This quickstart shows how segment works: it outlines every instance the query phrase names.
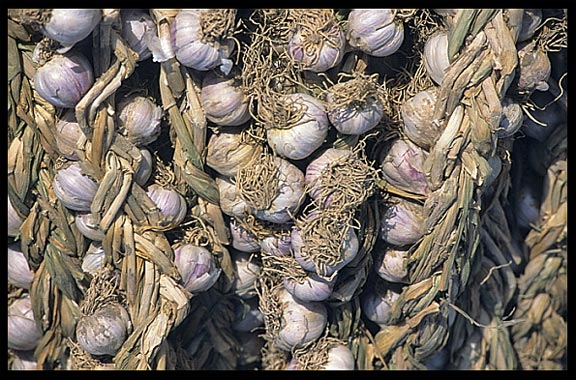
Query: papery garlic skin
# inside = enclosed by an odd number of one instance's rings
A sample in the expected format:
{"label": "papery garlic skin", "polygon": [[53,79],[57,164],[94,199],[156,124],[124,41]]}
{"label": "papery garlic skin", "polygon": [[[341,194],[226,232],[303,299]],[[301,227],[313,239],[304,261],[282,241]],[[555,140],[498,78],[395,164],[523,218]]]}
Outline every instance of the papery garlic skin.
{"label": "papery garlic skin", "polygon": [[320,302],[305,302],[294,298],[285,288],[279,287],[275,294],[280,304],[280,313],[278,317],[281,322],[281,325],[277,335],[274,340],[274,344],[280,349],[287,351],[300,347],[319,338],[324,331],[327,321],[327,310],[325,305]]}
{"label": "papery garlic skin", "polygon": [[260,247],[261,251],[269,255],[280,257],[290,256],[292,251],[291,239],[290,235],[284,235],[280,237],[272,236],[265,237],[264,239],[258,240]]}
{"label": "papery garlic skin", "polygon": [[54,192],[56,196],[62,203],[65,207],[71,210],[87,212],[91,210],[91,205],[98,188],[98,183],[83,173],[79,161],[71,161],[68,165],[58,170],[54,176],[53,185]]}
{"label": "papery garlic skin", "polygon": [[78,344],[87,352],[93,355],[115,355],[118,351],[128,336],[131,326],[129,315],[125,308],[117,303],[108,303],[95,311],[93,314],[81,317],[76,325],[76,336]]}
{"label": "papery garlic skin", "polygon": [[62,116],[56,125],[55,136],[58,152],[64,157],[69,160],[78,160],[79,158],[77,151],[83,149],[88,139],[84,132],[77,123],[74,110],[71,109]]}
{"label": "papery garlic skin", "polygon": [[267,137],[268,143],[277,154],[283,157],[294,160],[300,160],[306,158],[322,145],[328,134],[329,127],[329,123],[325,108],[318,99],[310,95],[303,93],[296,93],[285,96],[284,100],[286,106],[295,109],[303,109],[304,112],[300,120],[287,128],[279,127],[273,127],[267,130]]}
{"label": "papery garlic skin", "polygon": [[13,303],[8,306],[8,314],[7,321],[8,325],[7,334],[7,344],[9,349],[22,351],[35,349],[43,335],[42,330],[35,319],[32,307],[32,302],[29,294],[25,294],[23,297],[16,299]]}
{"label": "papery garlic skin", "polygon": [[391,311],[395,302],[399,298],[400,294],[390,289],[382,290],[373,289],[368,291],[363,292],[361,296],[361,302],[362,312],[368,319],[382,327],[387,325],[389,323]]}
{"label": "papery garlic skin", "polygon": [[348,16],[348,21],[346,35],[349,43],[352,47],[360,50],[372,56],[379,57],[386,57],[396,52],[401,46],[404,40],[404,29],[403,22],[394,22],[394,13],[392,9],[352,9]]}
{"label": "papery garlic skin", "polygon": [[231,216],[242,217],[249,212],[249,207],[239,196],[235,184],[232,183],[229,178],[223,177],[216,177],[215,181],[219,191],[220,206],[224,214]]}
{"label": "papery garlic skin", "polygon": [[551,73],[551,63],[546,53],[535,45],[535,41],[533,41],[518,50],[518,56],[519,60],[517,80],[518,91],[529,94],[535,91],[546,91],[550,88],[547,82],[549,80]]}
{"label": "papery garlic skin", "polygon": [[122,9],[121,12],[122,30],[121,34],[132,50],[138,54],[138,62],[146,60],[152,56],[152,51],[147,47],[145,36],[146,33],[155,33],[156,29],[156,25],[150,15],[145,11],[138,9]]}
{"label": "papery garlic skin", "polygon": [[34,273],[30,268],[29,264],[20,247],[20,243],[14,243],[8,246],[7,269],[7,277],[8,283],[20,288],[29,289],[34,278]]}
{"label": "papery garlic skin", "polygon": [[329,298],[334,287],[335,282],[335,278],[329,280],[321,278],[317,273],[310,273],[304,278],[294,278],[288,277],[284,278],[283,283],[284,288],[297,299],[307,302],[318,301],[323,301]]}
{"label": "papery garlic skin", "polygon": [[424,223],[423,206],[403,199],[398,198],[396,202],[387,208],[383,215],[381,222],[381,238],[391,244],[399,247],[412,244],[419,240],[424,234],[423,227]]}
{"label": "papery garlic skin", "polygon": [[427,195],[430,193],[423,167],[428,154],[422,149],[408,140],[400,139],[396,139],[390,146],[380,165],[382,176],[385,181],[397,188],[410,193],[422,195]]}
{"label": "papery garlic skin", "polygon": [[136,95],[132,95],[119,102],[117,107],[119,127],[119,131],[131,141],[136,146],[144,146],[156,141],[161,132],[161,122],[163,114],[162,108],[156,104],[154,100],[148,97]]}
{"label": "papery garlic skin", "polygon": [[137,170],[134,174],[134,178],[135,182],[141,186],[144,186],[150,178],[152,174],[153,170],[153,159],[151,154],[149,150],[142,148],[140,151],[142,158],[140,165]]}
{"label": "papery garlic skin", "polygon": [[447,32],[442,31],[431,36],[426,42],[424,47],[423,58],[424,65],[429,76],[437,85],[441,85],[445,76],[445,72],[450,65],[448,54],[448,36]]}
{"label": "papery garlic skin", "polygon": [[147,194],[152,201],[153,201],[158,208],[162,216],[162,224],[166,226],[170,225],[175,227],[179,225],[184,219],[187,213],[187,204],[185,198],[180,193],[173,189],[164,188],[157,184],[150,184],[147,189]]}
{"label": "papery garlic skin", "polygon": [[235,252],[232,258],[234,268],[236,272],[236,277],[232,283],[232,288],[235,294],[244,299],[248,299],[257,295],[255,288],[256,281],[263,267],[255,260],[255,256],[249,253]]}
{"label": "papery garlic skin", "polygon": [[256,237],[251,233],[234,220],[232,218],[229,225],[232,241],[232,247],[242,252],[251,253],[260,251],[260,246]]}
{"label": "papery garlic skin", "polygon": [[55,55],[44,64],[37,69],[33,79],[34,87],[39,95],[45,100],[56,107],[67,108],[74,108],[77,104],[93,85],[94,81],[94,77],[92,65],[83,54],[76,52],[71,52],[64,55]]}
{"label": "papery garlic skin", "polygon": [[376,254],[375,260],[373,268],[378,276],[387,281],[394,283],[405,283],[408,273],[407,265],[408,259],[408,251],[405,249],[397,249],[390,246]]}
{"label": "papery garlic skin", "polygon": [[83,256],[81,267],[83,271],[90,274],[94,276],[104,267],[105,263],[105,253],[102,244],[99,242],[92,242],[87,249],[84,258]]}
{"label": "papery garlic skin", "polygon": [[12,203],[8,194],[7,215],[8,220],[7,225],[7,232],[9,237],[14,237],[20,234],[20,227],[25,220],[21,217],[19,215],[12,204]]}
{"label": "papery garlic skin", "polygon": [[42,33],[46,36],[54,40],[58,41],[61,45],[66,47],[71,46],[83,40],[89,36],[102,19],[102,11],[99,9],[63,9],[56,8],[52,9],[50,18],[41,28]]}
{"label": "papery garlic skin", "polygon": [[222,130],[217,133],[212,134],[208,141],[206,159],[206,165],[224,176],[233,177],[235,176],[239,167],[248,163],[250,160],[260,149],[257,145],[244,142],[240,131],[224,131]]}
{"label": "papery garlic skin", "polygon": [[[381,120],[384,114],[382,102],[376,96],[369,96],[360,103],[353,102],[345,106],[336,108],[328,112],[328,119],[335,129],[342,134],[351,135],[361,135],[375,128]],[[329,93],[326,98],[327,102],[330,103],[333,101],[333,94]],[[346,85],[345,81],[334,86],[336,92],[338,87]]]}
{"label": "papery garlic skin", "polygon": [[202,9],[183,9],[175,16],[172,26],[172,32],[173,46],[176,58],[180,63],[187,67],[201,71],[207,71],[221,65],[229,58],[234,46],[234,42],[230,39],[225,38],[217,40],[212,43],[205,42],[200,19],[203,12],[210,11]]}
{"label": "papery garlic skin", "polygon": [[435,143],[441,132],[440,127],[433,123],[434,106],[437,100],[437,86],[429,89],[419,92],[407,100],[401,107],[401,114],[403,122],[402,128],[405,135],[414,143],[424,149],[429,150]]}
{"label": "papery garlic skin", "polygon": [[212,287],[218,279],[221,273],[221,268],[218,267],[214,256],[205,248],[189,244],[185,244],[178,247],[174,251],[174,262],[178,270],[182,277],[182,281],[185,288],[192,293],[197,293],[205,291]]}
{"label": "papery garlic skin", "polygon": [[105,234],[99,227],[99,225],[94,223],[92,214],[89,212],[77,212],[75,216],[75,225],[82,235],[91,240],[96,241],[100,241],[104,240]]}
{"label": "papery garlic skin", "polygon": [[250,119],[249,104],[248,98],[234,79],[219,76],[213,71],[207,73],[202,82],[202,86],[200,94],[200,100],[206,114],[206,118],[217,125],[222,126],[240,126]]}

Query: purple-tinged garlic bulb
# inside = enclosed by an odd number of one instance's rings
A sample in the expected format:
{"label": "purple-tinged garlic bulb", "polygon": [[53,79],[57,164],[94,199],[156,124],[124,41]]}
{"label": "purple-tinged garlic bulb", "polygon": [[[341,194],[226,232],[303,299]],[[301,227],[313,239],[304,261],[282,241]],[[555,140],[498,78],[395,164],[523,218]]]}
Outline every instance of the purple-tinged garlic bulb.
{"label": "purple-tinged garlic bulb", "polygon": [[82,235],[91,240],[101,242],[105,237],[105,233],[100,228],[98,224],[94,223],[92,214],[88,211],[84,212],[77,212],[75,216],[75,225]]}
{"label": "purple-tinged garlic bulb", "polygon": [[218,279],[222,270],[218,266],[215,256],[205,248],[189,244],[185,244],[174,249],[174,263],[182,277],[183,286],[191,293],[197,293],[205,291],[212,287]]}
{"label": "purple-tinged garlic bulb", "polygon": [[231,218],[230,223],[230,230],[232,241],[232,247],[242,252],[251,253],[260,251],[260,246],[257,238],[251,232],[247,230],[233,218]]}
{"label": "purple-tinged garlic bulb", "polygon": [[7,344],[9,349],[21,351],[32,350],[36,348],[43,335],[42,329],[35,319],[32,307],[32,302],[29,294],[26,294],[20,298],[16,299],[13,303],[8,306],[7,328]]}
{"label": "purple-tinged garlic bulb", "polygon": [[236,9],[181,9],[175,17],[172,26],[172,38],[174,51],[179,62],[185,66],[200,71],[206,71],[220,66],[221,72],[228,74],[233,65],[229,58],[235,46],[232,36],[234,32]]}
{"label": "purple-tinged garlic bulb", "polygon": [[441,132],[440,127],[433,123],[434,106],[437,100],[437,87],[433,87],[426,90],[421,91],[406,101],[401,107],[401,114],[403,122],[402,128],[405,135],[414,143],[424,149],[429,150],[435,143]]}
{"label": "purple-tinged garlic bulb", "polygon": [[423,228],[424,222],[423,207],[419,204],[400,198],[393,197],[394,201],[387,208],[384,212],[381,222],[381,238],[390,244],[400,247],[410,245],[418,241],[424,234]]}
{"label": "purple-tinged garlic bulb", "polygon": [[147,34],[149,33],[156,34],[156,25],[148,12],[140,9],[121,9],[121,19],[122,25],[121,34],[131,49],[138,54],[138,62],[143,61],[151,57],[152,53],[147,44],[148,39]]}
{"label": "purple-tinged garlic bulb", "polygon": [[200,100],[206,114],[206,118],[217,125],[222,126],[239,126],[250,120],[249,102],[248,98],[243,91],[239,81],[235,79],[218,75],[214,70],[207,73],[202,82],[202,87],[200,95]]}
{"label": "purple-tinged garlic bulb", "polygon": [[394,11],[391,9],[352,9],[348,16],[348,20],[346,34],[350,46],[372,56],[379,57],[386,57],[396,52],[401,46],[404,40],[404,27],[402,22],[394,19]]}
{"label": "purple-tinged garlic bulb", "polygon": [[288,54],[298,63],[302,65],[302,69],[317,72],[324,72],[336,66],[341,62],[345,52],[346,38],[343,29],[339,24],[332,9],[293,9],[289,11],[294,23],[292,31],[288,41]]}
{"label": "purple-tinged garlic bulb", "polygon": [[424,65],[429,76],[437,85],[441,85],[442,83],[447,69],[450,65],[448,54],[448,32],[442,31],[431,36],[426,42],[424,47],[423,58]]}
{"label": "purple-tinged garlic bulb", "polygon": [[94,276],[105,266],[106,262],[104,249],[101,242],[91,242],[87,249],[82,261],[81,267],[83,271],[90,274]]}
{"label": "purple-tinged garlic bulb", "polygon": [[408,250],[391,247],[387,247],[376,253],[375,261],[373,268],[378,276],[387,281],[394,283],[405,283],[408,273],[407,265],[408,257]]}
{"label": "purple-tinged garlic bulb", "polygon": [[34,273],[30,267],[27,259],[21,249],[20,242],[16,242],[8,246],[7,273],[7,277],[8,283],[20,288],[29,289],[34,278]]}
{"label": "purple-tinged garlic bulb", "polygon": [[54,55],[36,70],[33,79],[34,87],[40,96],[45,100],[56,107],[67,108],[74,108],[77,104],[93,85],[94,81],[94,75],[92,65],[88,59],[81,53],[72,51],[62,55],[58,54]]}
{"label": "purple-tinged garlic bulb", "polygon": [[401,294],[398,293],[389,288],[377,288],[367,288],[361,295],[361,302],[362,314],[371,321],[377,324],[381,327],[383,327],[389,324],[391,312],[394,304]]}
{"label": "purple-tinged garlic bulb", "polygon": [[159,210],[163,220],[161,222],[162,226],[178,226],[184,219],[187,213],[187,205],[186,200],[179,192],[174,189],[169,188],[165,188],[157,184],[150,184],[147,189],[147,194],[157,207]]}
{"label": "purple-tinged garlic bulb", "polygon": [[153,159],[151,154],[149,150],[145,148],[141,148],[140,151],[142,158],[138,167],[138,168],[134,174],[134,181],[141,186],[143,186],[147,183],[151,176],[153,171]]}
{"label": "purple-tinged garlic bulb", "polygon": [[274,256],[281,257],[290,256],[292,251],[291,238],[290,234],[278,236],[271,235],[259,240],[258,241],[262,252]]}
{"label": "purple-tinged garlic bulb", "polygon": [[424,150],[413,143],[410,140],[398,139],[391,144],[380,165],[382,175],[385,181],[391,185],[399,189],[407,192],[426,196],[430,193],[423,167],[427,154]]}
{"label": "purple-tinged garlic bulb", "polygon": [[59,153],[68,160],[77,160],[80,158],[77,152],[83,150],[88,140],[87,137],[76,120],[75,111],[70,109],[62,116],[56,125],[55,134],[55,139]]}
{"label": "purple-tinged garlic bulb", "polygon": [[65,47],[70,47],[83,40],[90,35],[95,28],[100,22],[102,18],[102,11],[99,9],[62,9],[56,8],[48,10],[49,14],[47,21],[42,23],[41,31],[46,36],[58,42]]}
{"label": "purple-tinged garlic bulb", "polygon": [[232,283],[232,288],[235,294],[244,299],[248,299],[257,296],[255,286],[257,279],[262,269],[262,265],[258,261],[255,255],[249,253],[239,252],[234,252],[232,259],[234,268],[236,273],[236,277]]}
{"label": "purple-tinged garlic bulb", "polygon": [[115,355],[119,350],[128,336],[132,327],[129,315],[125,308],[116,301],[111,303],[106,303],[92,314],[81,317],[76,325],[76,336],[78,344],[87,352],[92,355]]}
{"label": "purple-tinged garlic bulb", "polygon": [[132,94],[119,101],[117,108],[120,133],[128,138],[135,146],[145,146],[155,141],[161,133],[161,122],[163,115],[162,108],[156,104],[152,98],[141,96],[136,94]]}
{"label": "purple-tinged garlic bulb", "polygon": [[235,176],[239,167],[243,165],[248,164],[253,157],[260,154],[262,147],[249,137],[249,135],[237,129],[221,129],[217,132],[213,133],[209,139],[207,146],[206,165],[224,176],[233,177]]}
{"label": "purple-tinged garlic bulb", "polygon": [[98,183],[90,177],[83,173],[80,163],[77,161],[70,161],[61,168],[56,171],[53,182],[53,188],[56,196],[66,208],[76,211],[87,212],[91,211],[91,205],[98,189]]}
{"label": "purple-tinged garlic bulb", "polygon": [[320,147],[328,135],[329,123],[325,108],[320,100],[311,95],[303,93],[293,93],[285,96],[282,100],[286,106],[291,110],[295,117],[287,122],[287,125],[275,126],[268,128],[267,133],[267,141],[271,148],[279,155],[286,158],[294,160],[300,160],[309,156]]}
{"label": "purple-tinged garlic bulb", "polygon": [[293,276],[285,277],[283,281],[283,285],[287,291],[297,299],[307,302],[316,301],[323,301],[329,298],[334,287],[335,281],[335,277],[330,279],[326,279],[313,272],[307,272],[306,275],[294,277]]}

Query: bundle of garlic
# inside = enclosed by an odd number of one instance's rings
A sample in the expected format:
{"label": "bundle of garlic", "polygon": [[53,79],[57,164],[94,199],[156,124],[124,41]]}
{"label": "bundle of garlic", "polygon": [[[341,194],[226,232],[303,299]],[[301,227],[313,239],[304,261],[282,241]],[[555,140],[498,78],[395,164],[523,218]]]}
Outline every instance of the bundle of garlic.
{"label": "bundle of garlic", "polygon": [[566,287],[567,15],[563,10],[544,9],[14,9],[8,11],[8,208],[9,359],[10,368],[200,370],[560,369],[566,367]]}

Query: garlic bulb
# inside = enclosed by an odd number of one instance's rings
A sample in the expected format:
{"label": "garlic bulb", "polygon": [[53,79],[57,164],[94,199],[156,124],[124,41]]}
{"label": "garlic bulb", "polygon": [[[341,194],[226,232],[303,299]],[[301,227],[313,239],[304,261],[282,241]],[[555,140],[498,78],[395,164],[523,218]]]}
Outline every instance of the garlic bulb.
{"label": "garlic bulb", "polygon": [[136,94],[132,94],[120,101],[117,107],[119,125],[119,131],[125,136],[134,144],[138,146],[142,146],[147,145],[155,141],[161,133],[161,122],[163,114],[162,108],[156,104],[152,98],[141,96]]}
{"label": "garlic bulb", "polygon": [[172,27],[173,45],[177,60],[186,67],[201,71],[207,71],[219,66],[224,66],[223,72],[227,74],[231,67],[229,57],[234,49],[234,43],[231,37],[234,30],[235,9],[181,9],[173,20]]}
{"label": "garlic bulb", "polygon": [[83,150],[88,139],[84,132],[77,123],[74,110],[70,109],[62,116],[56,125],[55,134],[55,139],[59,153],[68,160],[78,160],[79,157],[76,151]]}
{"label": "garlic bulb", "polygon": [[207,290],[215,284],[221,274],[221,270],[217,265],[216,258],[205,248],[189,244],[185,244],[174,249],[174,263],[178,269],[182,277],[182,281],[185,288],[192,293],[199,293]]}
{"label": "garlic bulb", "polygon": [[78,52],[70,52],[63,55],[55,55],[45,63],[38,68],[33,78],[34,87],[38,94],[48,102],[56,107],[67,108],[74,108],[77,104],[88,91],[94,83],[94,77],[92,65],[84,55]]}
{"label": "garlic bulb", "polygon": [[141,186],[144,186],[150,178],[152,174],[153,170],[153,159],[150,151],[144,148],[140,148],[140,152],[142,156],[142,159],[139,166],[137,170],[134,174],[134,178],[135,182]]}
{"label": "garlic bulb", "polygon": [[[378,125],[384,114],[383,106],[376,91],[362,84],[362,80],[360,78],[350,81],[337,83],[330,89],[326,97],[328,112],[328,119],[338,132],[349,135],[361,135],[373,129]],[[346,98],[351,90],[357,93],[352,97]]]}
{"label": "garlic bulb", "polygon": [[293,93],[285,96],[282,101],[297,116],[297,120],[291,121],[285,126],[275,126],[267,130],[267,137],[268,143],[277,154],[288,159],[297,160],[303,159],[307,157],[321,146],[328,134],[329,124],[325,109],[320,100],[311,95],[303,93]]}
{"label": "garlic bulb", "polygon": [[362,314],[367,318],[381,327],[386,326],[390,321],[390,315],[394,304],[401,294],[389,289],[367,288],[361,295],[361,302]]}
{"label": "garlic bulb", "polygon": [[524,120],[524,114],[522,108],[520,104],[509,98],[504,98],[502,101],[502,114],[498,129],[497,130],[498,137],[503,138],[509,137],[514,135],[518,131],[522,125]]}
{"label": "garlic bulb", "polygon": [[284,277],[283,284],[286,290],[296,298],[302,301],[310,302],[311,301],[323,301],[329,298],[334,287],[335,282],[335,278],[327,279],[321,278],[317,273],[309,273],[305,276],[301,277]]}
{"label": "garlic bulb", "polygon": [[522,26],[518,36],[517,42],[521,42],[529,40],[533,36],[535,32],[542,23],[542,9],[524,9],[522,20]]}
{"label": "garlic bulb", "polygon": [[233,266],[235,270],[236,276],[232,283],[232,288],[235,294],[244,299],[248,299],[256,296],[255,283],[262,269],[261,264],[257,262],[256,258],[253,254],[241,252],[234,252],[232,259],[233,261]]}
{"label": "garlic bulb", "polygon": [[10,199],[10,197],[8,194],[7,217],[8,215],[7,228],[9,237],[14,237],[20,234],[20,227],[24,221],[24,218],[21,217],[15,209]]}
{"label": "garlic bulb", "polygon": [[151,57],[152,53],[147,44],[146,33],[156,33],[156,25],[149,13],[139,9],[122,9],[121,12],[121,34],[131,49],[139,55],[137,61],[143,61]]}
{"label": "garlic bulb", "polygon": [[427,157],[427,153],[409,140],[399,139],[395,139],[391,144],[380,165],[382,176],[386,182],[397,188],[410,193],[424,195],[428,195],[430,192],[424,172],[423,165]]}
{"label": "garlic bulb", "polygon": [[224,214],[231,216],[243,217],[248,212],[249,208],[245,201],[241,199],[234,183],[232,183],[227,177],[216,177],[215,181],[219,191],[220,206]]}
{"label": "garlic bulb", "polygon": [[79,319],[76,325],[76,336],[78,344],[87,352],[92,355],[115,355],[119,350],[128,336],[131,329],[131,324],[129,315],[125,308],[118,303],[108,303],[96,310],[93,314],[84,316]]}
{"label": "garlic bulb", "polygon": [[327,323],[327,310],[325,304],[318,302],[309,302],[301,301],[293,297],[287,290],[282,287],[278,287],[273,295],[278,300],[280,307],[279,314],[274,316],[276,320],[280,321],[280,327],[274,341],[275,346],[282,350],[289,351],[302,346],[319,338],[324,331]]}
{"label": "garlic bulb", "polygon": [[[306,190],[309,196],[313,199],[317,200],[320,194],[320,190],[315,186],[321,181],[324,171],[330,164],[340,160],[346,160],[352,153],[352,151],[348,149],[327,148],[318,156],[309,163],[306,168],[305,178]],[[323,205],[328,206],[325,204],[330,202],[327,198],[323,203]]]}
{"label": "garlic bulb", "polygon": [[249,102],[248,98],[243,91],[239,81],[233,78],[229,78],[220,76],[214,71],[209,71],[203,79],[200,96],[200,100],[206,114],[206,118],[210,121],[220,126],[240,126],[250,119]]}
{"label": "garlic bulb", "polygon": [[381,222],[381,237],[387,242],[396,246],[404,246],[412,244],[419,240],[424,235],[423,226],[424,222],[423,207],[420,205],[401,198],[392,197],[396,199],[384,212]]}
{"label": "garlic bulb", "polygon": [[352,9],[348,16],[348,22],[346,31],[346,35],[349,43],[353,48],[358,49],[372,56],[379,57],[389,56],[397,51],[404,41],[404,27],[402,21],[394,21],[394,11],[391,9]]}
{"label": "garlic bulb", "polygon": [[406,101],[401,107],[401,114],[403,122],[402,127],[404,134],[414,143],[424,149],[429,150],[435,143],[441,132],[440,127],[433,123],[434,106],[437,100],[437,87],[433,87],[426,90],[421,91]]}
{"label": "garlic bulb", "polygon": [[336,18],[332,9],[291,9],[290,13],[294,20],[294,26],[289,37],[288,44],[288,54],[297,62],[301,64],[303,70],[309,70],[315,72],[323,72],[339,64],[344,56],[346,40],[344,32],[338,23]]}
{"label": "garlic bulb", "polygon": [[187,206],[186,199],[176,190],[168,188],[164,188],[157,184],[150,184],[147,189],[147,194],[158,208],[162,216],[162,220],[161,222],[162,226],[170,226],[174,227],[180,224],[184,219],[187,213]]}
{"label": "garlic bulb", "polygon": [[431,36],[425,43],[423,55],[423,62],[427,72],[431,79],[438,85],[442,84],[446,69],[450,66],[448,54],[448,34],[444,30]]}
{"label": "garlic bulb", "polygon": [[104,240],[105,234],[99,227],[99,225],[94,223],[92,215],[90,212],[77,212],[75,216],[75,225],[82,235],[91,240],[96,241],[100,241]]}
{"label": "garlic bulb", "polygon": [[213,133],[210,137],[207,144],[206,165],[224,176],[233,177],[236,175],[239,166],[246,164],[251,160],[253,156],[261,151],[261,147],[249,139],[248,135],[237,129],[220,129],[217,133]]}
{"label": "garlic bulb", "polygon": [[13,361],[11,365],[10,370],[16,371],[23,370],[35,370],[39,369],[37,361],[34,356],[34,350],[30,350],[28,351],[13,351],[14,357]]}
{"label": "garlic bulb", "polygon": [[376,254],[374,265],[373,267],[378,276],[389,282],[397,283],[401,283],[405,282],[408,272],[407,266],[408,256],[408,250],[404,249],[399,249],[391,247],[387,247]]}
{"label": "garlic bulb", "polygon": [[339,342],[333,338],[321,338],[316,342],[303,353],[297,352],[293,357],[287,368],[289,370],[355,370],[355,362],[353,354],[348,346]]}
{"label": "garlic bulb", "polygon": [[62,46],[69,47],[83,40],[91,34],[94,29],[99,23],[102,18],[102,11],[99,9],[63,9],[55,8],[50,10],[48,21],[44,22],[41,30],[44,35],[59,42]]}
{"label": "garlic bulb", "polygon": [[53,182],[53,188],[56,196],[67,209],[78,211],[90,211],[92,202],[98,188],[98,183],[88,176],[84,174],[78,161],[70,161],[61,168],[56,171]]}
{"label": "garlic bulb", "polygon": [[243,299],[236,303],[235,310],[236,319],[232,324],[232,329],[241,332],[248,332],[253,331],[264,324],[264,316],[260,310],[259,307],[258,297],[254,297],[245,300]]}
{"label": "garlic bulb", "polygon": [[292,249],[291,242],[291,238],[289,234],[288,235],[276,236],[268,236],[262,239],[258,240],[260,246],[261,252],[271,255],[279,257],[287,256],[291,255]]}
{"label": "garlic bulb", "polygon": [[359,246],[358,238],[356,233],[346,220],[339,220],[334,215],[312,212],[299,221],[298,226],[291,231],[291,243],[295,258],[304,270],[317,273],[324,277],[329,277],[352,261],[358,252]]}
{"label": "garlic bulb", "polygon": [[34,272],[31,270],[27,258],[24,256],[19,243],[14,243],[8,246],[7,276],[8,283],[20,288],[29,289],[34,278]]}
{"label": "garlic bulb", "polygon": [[81,267],[83,271],[90,274],[94,276],[103,268],[106,262],[105,259],[105,253],[102,244],[99,242],[92,242],[88,247],[82,261]]}
{"label": "garlic bulb", "polygon": [[518,50],[518,56],[519,60],[517,80],[518,92],[530,94],[535,91],[547,91],[549,87],[547,81],[549,80],[551,73],[551,63],[546,52],[537,47],[536,41],[532,41]]}
{"label": "garlic bulb", "polygon": [[257,252],[260,250],[260,246],[256,237],[249,231],[240,225],[237,221],[232,218],[230,221],[230,229],[232,240],[232,247],[240,251],[250,253]]}
{"label": "garlic bulb", "polygon": [[241,199],[245,201],[251,213],[258,219],[274,223],[285,223],[292,220],[292,215],[296,214],[304,200],[304,174],[296,166],[285,159],[273,156],[265,156],[266,158],[241,168],[237,177],[236,188]]}
{"label": "garlic bulb", "polygon": [[20,298],[16,299],[13,303],[8,306],[8,314],[7,321],[8,325],[7,336],[8,349],[18,350],[22,351],[35,349],[43,335],[40,325],[36,321],[33,312],[31,299],[29,294],[26,294]]}

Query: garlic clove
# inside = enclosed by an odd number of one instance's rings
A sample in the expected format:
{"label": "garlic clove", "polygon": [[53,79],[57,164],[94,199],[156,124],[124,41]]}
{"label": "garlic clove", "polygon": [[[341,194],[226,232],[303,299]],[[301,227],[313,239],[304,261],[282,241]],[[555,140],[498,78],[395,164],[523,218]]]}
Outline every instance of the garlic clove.
{"label": "garlic clove", "polygon": [[200,95],[200,100],[206,114],[206,118],[210,121],[220,126],[240,126],[250,119],[249,102],[247,97],[238,83],[232,78],[220,77],[213,70],[207,73],[202,82],[202,87]]}
{"label": "garlic clove", "polygon": [[144,146],[156,141],[161,132],[161,122],[163,115],[162,108],[156,104],[152,98],[141,96],[136,94],[132,94],[121,100],[117,105],[118,121],[118,125],[120,133],[127,137],[130,142],[139,147]]}
{"label": "garlic clove", "polygon": [[[375,96],[368,96],[362,101],[354,101],[345,105],[331,109],[328,113],[328,119],[338,132],[349,135],[361,135],[373,129],[378,125],[384,114],[382,102]],[[326,99],[329,104],[333,103],[334,93],[344,86],[348,86],[348,82],[343,82],[335,85],[327,95]]]}
{"label": "garlic clove", "polygon": [[422,195],[428,195],[430,191],[424,171],[423,166],[428,155],[424,150],[408,140],[396,139],[390,145],[380,165],[382,175],[385,181],[397,188],[410,193]]}
{"label": "garlic clove", "polygon": [[396,52],[401,46],[404,40],[404,27],[402,22],[394,21],[394,13],[392,9],[353,9],[349,12],[346,34],[349,43],[353,48],[358,49],[372,56],[379,57],[386,57]]}
{"label": "garlic clove", "polygon": [[352,352],[348,346],[342,344],[334,345],[328,349],[328,360],[324,367],[324,370],[355,370],[355,360]]}
{"label": "garlic clove", "polygon": [[192,293],[199,293],[207,290],[215,284],[221,274],[221,270],[217,265],[215,257],[205,248],[189,244],[185,244],[174,249],[174,262],[178,270],[182,277],[182,281],[185,288]]}
{"label": "garlic clove", "polygon": [[437,85],[441,85],[442,83],[447,69],[450,65],[448,54],[448,32],[442,31],[431,36],[425,43],[423,55],[423,62],[427,72],[430,77]]}
{"label": "garlic clove", "polygon": [[[318,156],[309,163],[306,168],[305,178],[306,190],[309,196],[314,199],[317,200],[320,194],[320,190],[316,186],[321,180],[325,169],[332,163],[336,161],[342,160],[342,161],[349,157],[352,153],[352,151],[348,149],[327,148]],[[329,201],[327,198],[324,202],[323,206],[326,206]]]}
{"label": "garlic clove", "polygon": [[228,178],[222,176],[214,178],[219,191],[220,205],[223,213],[230,216],[243,217],[248,212],[249,208],[245,201],[241,199],[234,183],[231,182],[229,178]]}
{"label": "garlic clove", "polygon": [[424,223],[423,208],[421,205],[399,198],[394,197],[393,203],[385,210],[381,222],[381,238],[387,242],[398,247],[410,245],[418,241],[424,234],[423,227]]}
{"label": "garlic clove", "polygon": [[78,344],[87,352],[92,355],[115,355],[119,350],[128,336],[131,326],[130,319],[128,313],[124,307],[117,303],[113,302],[107,304],[96,310],[93,314],[84,316],[79,319],[76,326],[76,336]]}
{"label": "garlic clove", "polygon": [[30,267],[27,258],[24,256],[19,243],[14,243],[8,246],[7,278],[9,283],[19,288],[29,289],[34,278],[34,273]]}
{"label": "garlic clove", "polygon": [[8,348],[20,351],[32,350],[36,348],[43,335],[40,325],[36,322],[32,307],[32,302],[29,294],[26,294],[20,298],[16,299],[13,303],[8,306],[8,313],[7,324],[8,322],[7,338]]}
{"label": "garlic clove", "polygon": [[83,173],[80,163],[77,161],[70,161],[61,168],[58,169],[54,177],[53,184],[54,192],[56,196],[66,208],[76,211],[87,212],[91,211],[91,205],[94,197],[98,189],[98,183],[87,175]]}

